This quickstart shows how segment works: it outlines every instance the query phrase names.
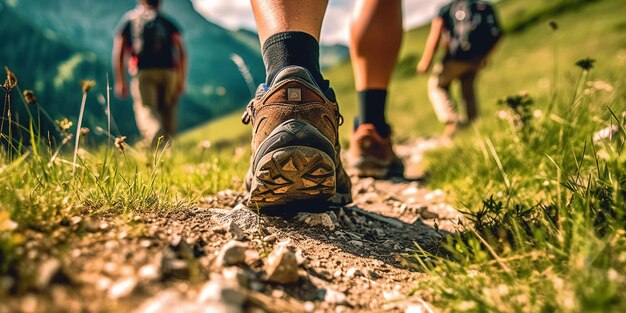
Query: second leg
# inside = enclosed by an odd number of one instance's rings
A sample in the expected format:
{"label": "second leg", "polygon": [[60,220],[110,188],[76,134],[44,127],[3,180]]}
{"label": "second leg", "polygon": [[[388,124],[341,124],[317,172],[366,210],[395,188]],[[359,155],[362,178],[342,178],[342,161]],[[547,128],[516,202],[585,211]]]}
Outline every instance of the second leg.
{"label": "second leg", "polygon": [[357,175],[379,178],[391,176],[402,176],[404,169],[402,163],[393,152],[391,141],[391,130],[386,119],[387,92],[391,77],[396,64],[402,40],[403,31],[402,24],[402,2],[398,0],[362,0],[357,2],[351,25],[351,56],[355,80],[355,86],[358,94],[359,114],[355,124],[355,132],[351,137],[350,153],[352,160],[351,164]]}

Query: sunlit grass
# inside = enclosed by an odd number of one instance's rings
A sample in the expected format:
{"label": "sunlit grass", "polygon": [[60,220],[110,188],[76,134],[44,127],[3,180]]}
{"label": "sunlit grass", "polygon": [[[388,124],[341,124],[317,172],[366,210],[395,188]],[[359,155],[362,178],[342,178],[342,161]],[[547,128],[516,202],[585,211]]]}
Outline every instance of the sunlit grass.
{"label": "sunlit grass", "polygon": [[[456,140],[452,148],[435,152],[428,156],[428,182],[434,187],[443,188],[466,214],[465,231],[449,238],[445,246],[450,255],[442,257],[419,253],[415,259],[429,275],[429,279],[419,282],[414,292],[448,311],[540,312],[544,311],[585,312],[589,311],[618,312],[626,309],[626,277],[623,270],[626,266],[626,162],[625,102],[626,92],[623,73],[614,69],[623,65],[619,59],[609,57],[622,51],[616,43],[624,39],[622,35],[608,36],[605,49],[580,50],[571,48],[566,54],[589,53],[602,67],[596,66],[581,56],[583,62],[559,63],[556,76],[562,83],[507,97],[492,109],[498,113],[483,119]],[[591,7],[587,12],[593,15],[603,13],[604,21],[611,21],[613,15],[606,10],[616,3],[606,1]],[[568,23],[574,20],[574,15],[562,19]],[[544,65],[546,78],[552,72]],[[592,42],[579,40],[581,46]],[[596,31],[604,27],[588,26]],[[519,77],[503,76],[503,80]],[[561,45],[560,54],[565,54]]]}
{"label": "sunlit grass", "polygon": [[[468,230],[450,238],[446,246],[452,259],[434,257],[434,263],[421,263],[432,278],[420,283],[416,291],[435,302],[455,310],[512,312],[519,311],[619,311],[626,308],[626,278],[623,270],[626,266],[626,158],[625,105],[623,101],[626,91],[623,81],[591,82],[584,80],[587,75],[585,70],[581,73],[583,89],[571,84],[569,92],[565,87],[558,98],[574,100],[558,100],[553,112],[547,112],[549,97],[545,97],[534,105],[528,104],[531,114],[523,125],[518,123],[520,113],[512,109],[514,96],[502,108],[501,121],[481,121],[474,129],[476,136],[457,142],[453,148],[432,153],[429,158],[430,184],[445,189],[466,213]],[[602,129],[610,129],[603,137],[597,132]]]}
{"label": "sunlit grass", "polygon": [[[233,147],[212,147],[205,144],[185,142],[161,142],[157,148],[147,149],[130,146],[123,141],[124,137],[113,138],[106,144],[95,147],[86,145],[85,136],[95,136],[94,132],[79,129],[66,119],[56,121],[56,134],[40,135],[38,123],[31,117],[29,127],[17,126],[23,133],[18,137],[12,138],[13,133],[2,134],[2,142],[6,144],[0,155],[0,276],[8,271],[20,272],[19,259],[24,256],[15,253],[14,249],[24,244],[22,232],[30,229],[49,235],[74,216],[98,218],[105,217],[131,222],[136,215],[151,212],[161,214],[177,210],[187,210],[199,205],[202,198],[226,189],[242,189],[241,175],[248,164],[249,153],[244,149]],[[20,88],[17,83],[5,89],[6,100],[12,106],[39,105],[8,97]],[[88,91],[83,89],[83,103]],[[11,116],[5,116],[8,126]],[[80,95],[80,85],[75,89]]]}
{"label": "sunlit grass", "polygon": [[[482,76],[480,90],[483,107],[482,120],[456,137],[453,148],[434,152],[428,158],[428,187],[446,189],[450,201],[467,214],[463,232],[450,237],[444,245],[448,254],[442,257],[419,252],[414,259],[428,275],[416,285],[415,293],[444,311],[510,312],[565,311],[624,311],[626,295],[626,254],[625,221],[626,169],[624,118],[621,113],[626,111],[626,39],[620,0],[604,0],[556,18],[560,29],[556,32],[543,22],[529,26],[524,32],[509,35]],[[113,138],[102,146],[92,147],[70,135],[79,131],[67,121],[59,121],[54,136],[39,135],[39,115],[32,114],[30,125],[19,125],[33,144],[29,145],[8,133],[1,136],[7,144],[0,157],[0,275],[18,267],[20,257],[14,250],[25,244],[21,232],[32,229],[47,235],[73,216],[112,217],[130,220],[138,213],[162,213],[193,208],[206,196],[228,188],[239,189],[248,164],[250,129],[239,122],[240,112],[179,136],[172,144],[161,143],[156,149],[137,149]],[[390,93],[389,118],[398,139],[439,133],[440,129],[426,95],[426,77],[416,77],[413,73],[427,29],[409,31]],[[356,114],[356,100],[349,63],[328,71],[347,121]],[[501,2],[505,19],[522,9],[517,1]],[[576,61],[590,56],[598,61],[587,72],[573,65]],[[611,127],[612,138],[593,139],[598,130]],[[9,104],[15,106],[28,105],[14,92]],[[342,129],[342,142],[347,142],[351,127],[348,122]],[[76,152],[76,169],[72,160]]]}

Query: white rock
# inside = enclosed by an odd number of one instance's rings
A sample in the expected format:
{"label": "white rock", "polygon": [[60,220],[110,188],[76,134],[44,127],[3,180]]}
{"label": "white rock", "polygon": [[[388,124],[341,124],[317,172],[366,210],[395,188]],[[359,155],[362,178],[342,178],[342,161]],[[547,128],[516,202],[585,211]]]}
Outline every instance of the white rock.
{"label": "white rock", "polygon": [[397,290],[393,290],[391,291],[385,291],[383,292],[383,296],[386,301],[395,301],[403,299],[404,296]]}
{"label": "white rock", "polygon": [[283,290],[275,289],[273,290],[272,291],[272,297],[277,298],[282,298],[285,294],[285,292]]}
{"label": "white rock", "polygon": [[152,264],[149,264],[145,265],[140,268],[138,273],[140,278],[147,280],[155,280],[159,278],[160,276],[160,272],[158,267]]}
{"label": "white rock", "polygon": [[442,202],[445,198],[446,195],[445,194],[442,190],[438,189],[429,193],[424,196],[424,200],[430,203],[435,203]]}
{"label": "white rock", "polygon": [[341,270],[338,270],[334,272],[333,277],[337,279],[341,277],[343,273],[342,272]]}
{"label": "white rock", "polygon": [[95,285],[97,290],[104,291],[108,289],[109,289],[113,282],[110,278],[106,277],[102,277],[97,280]]}
{"label": "white rock", "polygon": [[234,282],[238,285],[242,287],[246,287],[249,285],[249,281],[248,276],[245,272],[245,271],[240,268],[236,267],[231,267],[227,268],[223,268],[222,273],[224,280],[231,282]]}
{"label": "white rock", "polygon": [[305,312],[309,313],[314,311],[315,309],[315,305],[314,303],[310,301],[306,301],[304,304],[304,308]]}
{"label": "white rock", "polygon": [[414,195],[418,193],[418,188],[414,186],[410,186],[402,191],[402,195],[408,196],[410,195]]}
{"label": "white rock", "polygon": [[408,305],[405,311],[405,313],[421,313],[425,312],[423,305],[419,304],[412,304]]}
{"label": "white rock", "polygon": [[364,246],[364,245],[361,241],[355,240],[350,240],[352,241],[347,242],[352,245],[360,248]]}
{"label": "white rock", "polygon": [[285,284],[296,282],[299,278],[298,271],[298,265],[297,258],[294,252],[292,252],[287,242],[277,244],[274,249],[267,258],[267,261],[264,267],[267,274],[267,280],[275,282]]}
{"label": "white rock", "polygon": [[325,289],[324,297],[324,301],[331,304],[341,304],[346,303],[346,295],[340,292],[336,291],[332,289]]}
{"label": "white rock", "polygon": [[275,242],[278,238],[276,234],[271,234],[263,238],[263,241],[268,243],[272,243]]}
{"label": "white rock", "polygon": [[320,226],[329,230],[334,231],[338,226],[337,221],[336,223],[337,217],[333,212],[333,216],[335,216],[335,222],[328,213],[322,213],[318,214],[310,213],[299,213],[296,217],[297,220],[306,224],[310,226]]}
{"label": "white rock", "polygon": [[245,234],[243,230],[233,221],[231,221],[228,226],[228,230],[230,234],[234,237],[233,238],[240,241],[245,239]]}
{"label": "white rock", "polygon": [[116,274],[117,270],[118,272],[119,267],[116,263],[112,262],[108,262],[104,264],[103,269],[104,272],[111,275]]}
{"label": "white rock", "polygon": [[439,213],[439,218],[444,219],[452,220],[461,217],[461,214],[456,209],[449,205],[445,204],[441,204],[438,209]]}
{"label": "white rock", "polygon": [[298,249],[295,254],[298,266],[299,265],[303,265],[308,259],[305,255],[304,257],[303,251],[302,249]]}
{"label": "white rock", "polygon": [[51,258],[42,263],[39,267],[37,280],[36,281],[36,286],[40,289],[45,289],[51,283],[55,276],[62,274],[61,262],[55,258]]}
{"label": "white rock", "polygon": [[245,302],[246,298],[244,294],[239,290],[237,285],[233,282],[226,281],[218,275],[214,275],[210,281],[203,286],[198,297],[198,303],[222,303],[239,306],[240,307]]}
{"label": "white rock", "polygon": [[353,278],[351,277],[359,276],[363,276],[363,274],[358,268],[354,267],[353,267],[349,269],[348,270],[346,273],[346,277]]}
{"label": "white rock", "polygon": [[160,292],[153,297],[147,300],[137,309],[136,313],[155,313],[162,312],[169,308],[173,308],[172,304],[178,303],[179,305],[181,302],[181,297],[179,293],[171,290],[170,290]]}
{"label": "white rock", "polygon": [[236,265],[244,263],[246,255],[247,246],[243,243],[234,240],[225,244],[220,251],[217,262],[219,266],[229,266]]}
{"label": "white rock", "polygon": [[118,299],[129,296],[135,289],[138,283],[137,278],[133,277],[126,277],[128,278],[123,278],[114,283],[111,287],[108,292],[108,297],[111,299]]}

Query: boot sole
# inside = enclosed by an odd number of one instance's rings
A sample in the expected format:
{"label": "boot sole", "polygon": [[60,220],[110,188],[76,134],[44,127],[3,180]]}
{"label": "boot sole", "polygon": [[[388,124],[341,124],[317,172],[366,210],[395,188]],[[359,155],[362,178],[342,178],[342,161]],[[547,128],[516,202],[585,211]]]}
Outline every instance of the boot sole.
{"label": "boot sole", "polygon": [[326,153],[318,149],[306,146],[290,146],[277,149],[266,154],[257,163],[250,186],[248,205],[251,209],[298,204],[312,205],[326,203],[335,199],[342,202],[347,200],[340,196],[336,195],[336,187],[335,164],[332,158]]}

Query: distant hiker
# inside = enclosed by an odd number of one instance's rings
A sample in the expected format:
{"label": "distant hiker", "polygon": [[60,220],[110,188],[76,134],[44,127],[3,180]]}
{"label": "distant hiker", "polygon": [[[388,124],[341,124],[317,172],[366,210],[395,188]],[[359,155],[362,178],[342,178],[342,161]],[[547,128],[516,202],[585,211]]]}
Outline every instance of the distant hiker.
{"label": "distant hiker", "polygon": [[480,0],[454,0],[440,9],[438,16],[433,19],[423,55],[417,67],[418,73],[427,73],[440,41],[443,37],[446,47],[446,51],[443,60],[434,66],[428,85],[429,96],[439,120],[446,125],[443,135],[450,137],[456,132],[461,122],[449,93],[449,88],[452,81],[456,79],[460,79],[462,95],[465,104],[468,122],[472,122],[477,118],[478,112],[475,94],[475,82],[478,72],[486,65],[487,59],[502,35],[502,31],[492,6],[488,2]]}
{"label": "distant hiker", "polygon": [[121,20],[116,30],[113,52],[113,68],[115,76],[115,92],[118,97],[124,98],[128,96],[128,88],[124,71],[126,56],[130,56],[128,63],[128,71],[132,77],[130,87],[137,126],[147,144],[154,146],[157,142],[159,135],[165,135],[169,139],[174,134],[176,127],[176,109],[177,103],[184,90],[187,67],[187,59],[179,28],[171,20],[160,13],[160,0],[138,0],[137,7],[126,14]]}

